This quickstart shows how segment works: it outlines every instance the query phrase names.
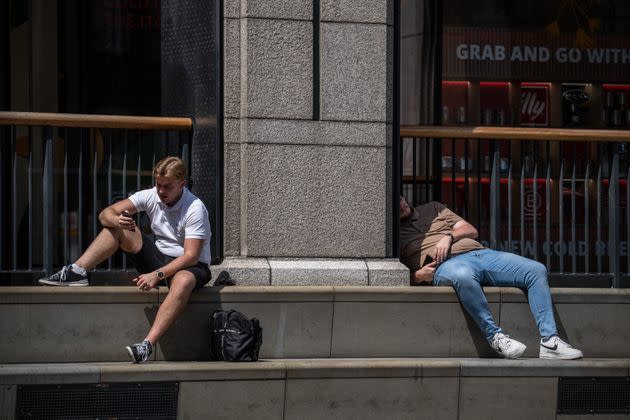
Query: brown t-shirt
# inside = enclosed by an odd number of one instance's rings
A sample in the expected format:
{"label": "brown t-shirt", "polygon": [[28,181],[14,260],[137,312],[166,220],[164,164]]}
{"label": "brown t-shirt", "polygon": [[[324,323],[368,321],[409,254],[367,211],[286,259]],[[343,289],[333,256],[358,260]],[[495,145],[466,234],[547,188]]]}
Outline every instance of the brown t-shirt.
{"label": "brown t-shirt", "polygon": [[[416,207],[408,218],[400,221],[400,234],[401,260],[413,273],[424,265],[426,256],[435,257],[435,247],[438,241],[447,234],[452,232],[454,225],[463,219],[439,202],[429,202],[429,203]],[[451,248],[450,255],[457,255],[472,250],[485,248],[478,242],[469,238],[463,238],[453,243]]]}

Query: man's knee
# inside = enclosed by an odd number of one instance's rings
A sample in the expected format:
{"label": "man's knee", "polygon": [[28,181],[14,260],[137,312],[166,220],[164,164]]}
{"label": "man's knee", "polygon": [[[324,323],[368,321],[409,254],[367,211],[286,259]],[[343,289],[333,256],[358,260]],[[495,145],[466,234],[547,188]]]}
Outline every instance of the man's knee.
{"label": "man's knee", "polygon": [[171,280],[169,284],[169,293],[173,293],[184,294],[188,295],[193,291],[196,285],[196,280],[194,276],[190,271],[183,270],[176,273]]}
{"label": "man's knee", "polygon": [[134,254],[140,251],[142,246],[142,242],[141,237],[139,231],[132,231],[116,228],[105,227],[102,229],[109,231],[112,236],[118,241],[119,247],[122,251]]}
{"label": "man's knee", "polygon": [[531,281],[542,282],[547,282],[547,268],[541,262],[531,260],[528,266],[528,271],[531,276]]}

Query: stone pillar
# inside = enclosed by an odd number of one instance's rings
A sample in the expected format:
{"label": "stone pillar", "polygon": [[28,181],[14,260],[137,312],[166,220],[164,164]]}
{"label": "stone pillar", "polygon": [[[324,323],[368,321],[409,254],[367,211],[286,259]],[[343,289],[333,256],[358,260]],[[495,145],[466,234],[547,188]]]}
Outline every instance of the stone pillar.
{"label": "stone pillar", "polygon": [[[227,269],[239,284],[307,285],[346,284],[367,285],[408,284],[408,272],[398,261],[391,259],[392,211],[389,200],[393,175],[391,166],[393,47],[393,0],[225,0],[224,25],[225,246],[226,261],[216,270]],[[314,42],[313,16],[320,16],[318,42]]]}

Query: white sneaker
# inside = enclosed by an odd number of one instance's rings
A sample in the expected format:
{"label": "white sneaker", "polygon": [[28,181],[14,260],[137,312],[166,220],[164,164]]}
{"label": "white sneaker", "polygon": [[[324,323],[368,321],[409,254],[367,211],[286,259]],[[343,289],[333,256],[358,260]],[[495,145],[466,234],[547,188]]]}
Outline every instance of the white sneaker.
{"label": "white sneaker", "polygon": [[490,343],[491,347],[499,354],[504,357],[510,359],[517,359],[523,354],[526,349],[526,345],[516,340],[510,338],[509,336],[502,333],[496,333],[493,337]]}
{"label": "white sneaker", "polygon": [[555,336],[546,341],[541,340],[539,357],[545,359],[552,359],[569,360],[583,358],[583,353],[579,350],[574,348],[557,336]]}

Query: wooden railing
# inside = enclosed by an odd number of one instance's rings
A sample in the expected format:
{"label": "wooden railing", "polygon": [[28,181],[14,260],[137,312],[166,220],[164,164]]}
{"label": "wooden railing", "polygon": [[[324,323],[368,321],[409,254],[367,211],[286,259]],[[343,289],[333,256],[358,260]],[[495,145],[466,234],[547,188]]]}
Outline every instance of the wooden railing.
{"label": "wooden railing", "polygon": [[[619,287],[622,279],[630,277],[630,259],[628,249],[630,238],[630,171],[628,152],[630,130],[606,130],[550,128],[492,127],[405,126],[400,129],[402,157],[401,183],[403,191],[414,204],[435,200],[442,201],[478,226],[489,247],[518,253],[545,262],[550,272],[566,275],[580,275],[584,280],[593,274],[609,278],[612,286]],[[622,257],[627,262],[622,270]]]}
{"label": "wooden railing", "polygon": [[76,114],[20,112],[0,112],[0,125],[31,126],[71,127],[76,128],[100,128],[123,129],[148,130],[191,130],[193,125],[191,118],[165,117],[127,116],[115,115],[98,115]]}

